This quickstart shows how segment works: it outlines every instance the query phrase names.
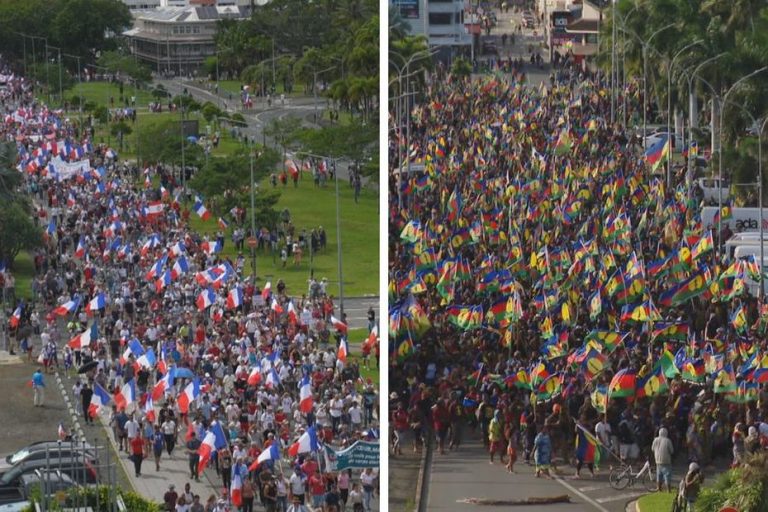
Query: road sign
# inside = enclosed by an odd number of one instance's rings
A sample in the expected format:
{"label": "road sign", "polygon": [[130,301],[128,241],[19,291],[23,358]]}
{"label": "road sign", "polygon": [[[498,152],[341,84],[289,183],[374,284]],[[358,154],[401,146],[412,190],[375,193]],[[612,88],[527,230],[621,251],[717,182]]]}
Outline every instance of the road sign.
{"label": "road sign", "polygon": [[247,241],[247,243],[251,249],[257,247],[258,243],[256,238],[254,237],[249,237]]}

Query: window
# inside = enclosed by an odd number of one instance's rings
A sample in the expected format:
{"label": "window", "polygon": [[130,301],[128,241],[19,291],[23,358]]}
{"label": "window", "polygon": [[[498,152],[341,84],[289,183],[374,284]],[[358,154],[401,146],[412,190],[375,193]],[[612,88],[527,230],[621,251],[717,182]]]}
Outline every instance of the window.
{"label": "window", "polygon": [[453,17],[451,13],[429,13],[429,21],[430,25],[451,25]]}
{"label": "window", "polygon": [[191,34],[192,30],[192,27],[190,26],[186,26],[186,32],[187,34]]}
{"label": "window", "polygon": [[199,34],[200,32],[200,27],[198,26],[194,26],[193,29],[193,33],[195,34]]}

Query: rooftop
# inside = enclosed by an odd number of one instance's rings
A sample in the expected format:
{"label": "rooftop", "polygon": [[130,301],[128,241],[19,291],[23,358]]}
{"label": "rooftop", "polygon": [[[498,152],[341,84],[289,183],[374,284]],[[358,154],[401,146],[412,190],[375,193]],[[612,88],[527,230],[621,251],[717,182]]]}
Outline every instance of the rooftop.
{"label": "rooftop", "polygon": [[133,14],[134,18],[142,20],[172,23],[183,22],[187,23],[192,22],[202,22],[230,18],[247,18],[250,14],[250,8],[246,6],[199,6],[177,7],[160,7],[152,9],[135,10]]}

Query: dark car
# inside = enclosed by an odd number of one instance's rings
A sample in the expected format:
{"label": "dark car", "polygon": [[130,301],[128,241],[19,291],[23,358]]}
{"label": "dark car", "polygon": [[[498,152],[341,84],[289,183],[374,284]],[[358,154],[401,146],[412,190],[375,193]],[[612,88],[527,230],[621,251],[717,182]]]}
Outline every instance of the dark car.
{"label": "dark car", "polygon": [[18,486],[14,487],[6,487],[0,488],[0,504],[6,505],[20,503],[25,503],[30,497],[33,490],[39,487],[42,493],[48,495],[77,486],[76,482],[66,474],[57,470],[36,470],[30,473],[25,473],[21,475]]}
{"label": "dark car", "polygon": [[82,454],[85,449],[85,457],[94,462],[96,458],[94,449],[89,443],[84,445],[76,443],[52,441],[43,441],[31,444],[19,450],[0,459],[0,474],[4,473],[13,466],[21,462],[33,460],[55,459],[63,457],[70,457]]}
{"label": "dark car", "polygon": [[4,473],[0,478],[0,495],[11,493],[21,484],[23,475],[33,474],[37,470],[57,470],[67,475],[73,480],[82,485],[98,483],[98,475],[96,467],[89,461],[80,457],[74,457],[72,458],[61,458],[57,459],[24,461],[14,466]]}
{"label": "dark car", "polygon": [[496,45],[495,42],[491,41],[484,41],[482,44],[482,53],[486,55],[498,55],[498,50]]}

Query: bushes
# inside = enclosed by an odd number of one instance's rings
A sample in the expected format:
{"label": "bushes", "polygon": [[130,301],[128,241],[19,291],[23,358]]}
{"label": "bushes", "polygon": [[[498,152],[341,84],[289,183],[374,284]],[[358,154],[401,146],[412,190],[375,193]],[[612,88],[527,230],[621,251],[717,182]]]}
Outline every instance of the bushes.
{"label": "bushes", "polygon": [[[102,486],[81,488],[83,487],[72,488],[67,491],[67,496],[63,506],[65,508],[73,507],[76,505],[91,507],[95,512],[105,512],[109,511],[108,502],[110,487],[103,485]],[[116,489],[116,495],[121,497],[125,505],[127,511],[134,512],[162,512],[161,505],[147,500],[133,491],[127,491]],[[41,497],[39,489],[35,489],[31,494],[30,498],[33,503],[23,512],[35,512],[34,502],[40,501]],[[56,501],[50,501],[47,509],[52,511],[61,510],[62,506]]]}
{"label": "bushes", "polygon": [[696,504],[696,510],[703,512],[716,512],[725,506],[734,507],[741,512],[768,512],[768,453],[759,453],[749,458],[744,466],[730,470],[717,478],[713,485],[703,488]]}

